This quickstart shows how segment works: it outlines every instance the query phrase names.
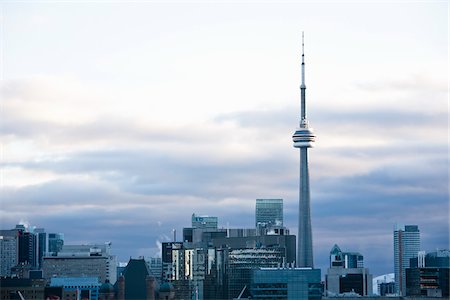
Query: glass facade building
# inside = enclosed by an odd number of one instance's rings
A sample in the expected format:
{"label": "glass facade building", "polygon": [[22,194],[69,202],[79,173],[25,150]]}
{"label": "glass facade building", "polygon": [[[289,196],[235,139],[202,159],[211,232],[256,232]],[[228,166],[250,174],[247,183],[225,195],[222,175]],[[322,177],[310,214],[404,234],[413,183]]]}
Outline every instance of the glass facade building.
{"label": "glass facade building", "polygon": [[417,225],[407,225],[403,227],[396,226],[398,227],[394,229],[394,265],[395,281],[396,291],[399,295],[404,296],[406,295],[406,269],[410,267],[410,259],[418,256],[418,252],[420,251],[420,232]]}
{"label": "glass facade building", "polygon": [[252,271],[252,278],[250,292],[253,299],[321,299],[322,297],[323,288],[321,282],[321,273],[320,269],[302,268],[261,268]]}
{"label": "glass facade building", "polygon": [[283,199],[256,199],[255,223],[255,227],[267,227],[276,225],[283,226]]}

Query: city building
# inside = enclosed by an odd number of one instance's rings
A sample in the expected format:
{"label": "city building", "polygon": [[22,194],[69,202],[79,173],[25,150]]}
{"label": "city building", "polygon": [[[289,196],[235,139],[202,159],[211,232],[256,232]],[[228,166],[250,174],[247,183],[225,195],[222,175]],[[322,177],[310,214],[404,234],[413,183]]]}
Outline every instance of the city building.
{"label": "city building", "polygon": [[[246,248],[229,250],[228,255],[228,265],[227,269],[228,285],[228,294],[229,298],[235,298],[239,296],[241,292],[245,287],[249,288],[251,283],[253,270],[259,268],[273,268],[280,267],[284,264],[285,249],[280,247],[263,247],[259,248]],[[247,293],[242,296],[246,297]]]}
{"label": "city building", "polygon": [[0,276],[11,276],[11,268],[18,264],[18,243],[17,232],[13,230],[0,230]]}
{"label": "city building", "polygon": [[355,268],[360,268],[364,267],[364,260],[363,256],[359,253],[355,252],[342,252],[338,245],[335,244],[330,252],[330,267],[334,267]]}
{"label": "city building", "polygon": [[397,294],[396,293],[395,288],[395,278],[394,273],[390,273],[388,274],[384,274],[376,277],[372,279],[373,293],[375,295],[384,296]]}
{"label": "city building", "polygon": [[35,269],[38,265],[38,251],[37,246],[38,248],[37,238],[34,233],[22,230],[19,230],[18,233],[18,263],[28,264]]}
{"label": "city building", "polygon": [[408,225],[404,226],[397,226],[394,230],[393,236],[394,240],[394,269],[395,277],[396,293],[402,296],[406,296],[406,269],[410,267],[410,258],[418,257],[418,253],[420,250],[420,232],[417,225]]}
{"label": "city building", "polygon": [[162,258],[160,257],[149,257],[145,259],[147,263],[150,273],[150,275],[154,277],[158,282],[161,282],[162,278]]}
{"label": "city building", "polygon": [[217,229],[218,227],[218,219],[217,217],[207,216],[198,216],[193,213],[192,216],[192,228],[200,228]]}
{"label": "city building", "polygon": [[217,238],[212,240],[211,246],[216,248],[225,247],[232,249],[258,248],[269,247],[267,248],[273,247],[284,248],[283,261],[286,264],[291,264],[295,263],[296,259],[296,235],[264,235],[262,236],[234,237],[230,238]]}
{"label": "city building", "polygon": [[255,220],[255,228],[262,227],[269,227],[275,225],[283,226],[283,199],[256,199]]}
{"label": "city building", "polygon": [[312,128],[309,127],[306,111],[306,96],[304,50],[303,35],[302,38],[302,61],[301,65],[302,81],[300,86],[301,94],[301,106],[300,123],[293,136],[294,147],[300,149],[300,169],[299,192],[299,218],[298,235],[297,258],[297,267],[313,267],[313,256],[312,233],[311,221],[310,200],[310,186],[309,179],[308,156],[308,148],[313,147],[315,140],[315,136]]}
{"label": "city building", "polygon": [[323,288],[321,282],[321,273],[320,269],[302,268],[261,268],[252,270],[252,277],[250,289],[250,292],[252,299],[321,299],[322,297]]}
{"label": "city building", "polygon": [[148,267],[147,262],[143,258],[137,259],[133,259],[131,257],[123,273],[114,285],[117,292],[117,299],[121,299],[125,300],[132,299],[138,300],[139,299],[154,299],[155,295],[155,279],[150,275],[150,271]]}
{"label": "city building", "polygon": [[36,235],[37,239],[37,268],[41,268],[42,266],[42,260],[47,251],[47,235],[44,229],[45,228],[37,228],[33,230]]}
{"label": "city building", "polygon": [[61,251],[64,244],[64,234],[60,233],[49,233],[48,236],[48,252],[55,255],[60,251]]}
{"label": "city building", "polygon": [[98,300],[99,290],[101,284],[100,283],[98,277],[52,277],[50,280],[50,287],[63,287],[63,291],[72,294],[79,296],[84,296],[79,298],[82,299]]}
{"label": "city building", "polygon": [[417,296],[438,297],[449,298],[450,267],[450,254],[449,250],[438,250],[438,251],[414,258],[410,259],[410,267],[406,269],[406,296],[417,297]]}
{"label": "city building", "polygon": [[342,252],[338,245],[335,244],[330,252],[330,264],[325,277],[325,288],[327,296],[344,295],[347,293],[355,293],[361,296],[367,296],[372,295],[372,276],[367,268],[364,268],[363,256],[359,253],[355,252]]}
{"label": "city building", "polygon": [[18,278],[4,277],[0,277],[0,300],[21,299],[28,299],[26,300],[34,299],[38,300],[47,299],[44,297],[45,291],[45,281],[41,279],[37,280]]}
{"label": "city building", "polygon": [[98,277],[101,282],[108,280],[111,282],[115,282],[117,278],[117,267],[116,257],[110,253],[111,247],[111,243],[104,243],[106,244],[92,245],[64,245],[61,251],[56,255],[44,256],[43,261],[43,276],[46,280],[50,280],[51,277]]}

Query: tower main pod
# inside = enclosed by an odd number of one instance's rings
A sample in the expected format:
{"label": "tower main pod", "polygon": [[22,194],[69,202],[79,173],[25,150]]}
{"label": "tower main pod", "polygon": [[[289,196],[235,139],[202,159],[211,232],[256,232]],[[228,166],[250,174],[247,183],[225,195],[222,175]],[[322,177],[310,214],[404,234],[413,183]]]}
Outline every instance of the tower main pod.
{"label": "tower main pod", "polygon": [[311,221],[310,204],[310,188],[309,179],[308,156],[308,148],[313,147],[315,140],[315,136],[311,127],[310,129],[306,114],[306,100],[305,92],[306,88],[305,81],[304,43],[304,38],[302,33],[302,44],[301,83],[300,87],[301,95],[301,108],[300,123],[293,136],[294,147],[300,149],[300,170],[299,193],[299,212],[297,258],[297,267],[309,267],[313,268],[313,258],[312,235]]}

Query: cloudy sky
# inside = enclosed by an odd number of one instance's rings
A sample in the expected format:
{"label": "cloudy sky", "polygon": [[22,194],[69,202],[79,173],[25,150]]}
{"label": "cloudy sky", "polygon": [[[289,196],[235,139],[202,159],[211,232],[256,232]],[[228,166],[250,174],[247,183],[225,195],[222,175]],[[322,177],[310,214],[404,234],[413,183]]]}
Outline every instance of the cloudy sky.
{"label": "cloudy sky", "polygon": [[309,120],[317,135],[316,148],[310,150],[310,162],[315,263],[325,271],[332,246],[336,243],[344,250],[361,252],[374,276],[393,272],[393,229],[395,224],[418,224],[421,231],[422,249],[428,251],[449,247],[448,156],[448,23],[449,9],[447,1],[377,3],[369,2],[274,2],[94,1],[68,2],[48,1],[4,1],[1,5],[1,195],[0,216],[2,229],[13,228],[19,221],[65,235],[67,244],[112,242],[120,261],[127,261],[129,257],[158,255],[158,243],[171,239],[172,230],[190,226],[191,213],[218,216],[220,227],[253,227],[255,198],[284,198],[286,224],[295,235],[297,225],[299,156],[290,139],[298,123],[299,104],[301,30],[305,31],[307,100]]}

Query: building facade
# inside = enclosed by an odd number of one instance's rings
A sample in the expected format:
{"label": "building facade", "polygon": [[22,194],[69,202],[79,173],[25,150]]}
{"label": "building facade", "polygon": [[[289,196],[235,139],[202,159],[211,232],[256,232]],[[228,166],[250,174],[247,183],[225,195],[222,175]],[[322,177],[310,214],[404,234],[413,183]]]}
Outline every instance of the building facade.
{"label": "building facade", "polygon": [[320,269],[302,268],[260,268],[252,271],[252,279],[250,288],[250,292],[253,299],[321,299],[323,291],[321,281],[321,274]]}
{"label": "building facade", "polygon": [[395,281],[396,291],[399,295],[404,296],[406,295],[406,269],[410,267],[410,258],[418,257],[418,253],[420,250],[420,233],[419,229],[417,225],[407,225],[405,226],[397,226],[394,230],[394,234],[393,238],[394,242],[394,265]]}
{"label": "building facade", "polygon": [[367,296],[372,295],[372,276],[367,268],[364,268],[363,256],[359,253],[355,252],[342,252],[338,245],[334,245],[330,252],[330,266],[325,277],[325,289],[327,295],[332,296],[344,295],[347,293],[355,293],[361,296]]}
{"label": "building facade", "polygon": [[270,227],[276,225],[283,226],[283,199],[256,199],[255,216],[255,228],[262,227]]}
{"label": "building facade", "polygon": [[2,230],[0,233],[0,276],[11,276],[11,268],[18,264],[18,241],[16,231]]}
{"label": "building facade", "polygon": [[99,245],[65,245],[57,255],[45,256],[43,259],[43,275],[46,280],[50,280],[51,277],[98,277],[101,282],[108,280],[111,282],[115,282],[117,278],[117,264],[116,257],[110,254],[111,243],[106,243]]}

